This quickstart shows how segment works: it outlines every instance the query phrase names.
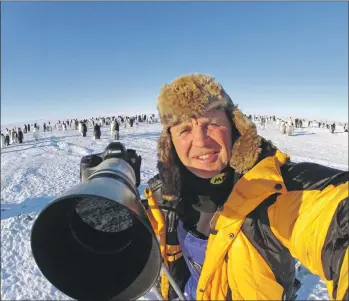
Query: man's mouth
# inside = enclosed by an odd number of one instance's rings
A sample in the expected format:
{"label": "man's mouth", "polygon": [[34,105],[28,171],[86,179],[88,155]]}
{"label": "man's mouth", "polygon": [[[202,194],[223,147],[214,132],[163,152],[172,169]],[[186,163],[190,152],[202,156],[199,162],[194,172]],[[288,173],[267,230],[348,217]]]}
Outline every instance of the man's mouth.
{"label": "man's mouth", "polygon": [[210,151],[212,152],[207,152],[201,155],[195,156],[193,157],[196,159],[204,160],[209,158],[218,153],[217,151]]}

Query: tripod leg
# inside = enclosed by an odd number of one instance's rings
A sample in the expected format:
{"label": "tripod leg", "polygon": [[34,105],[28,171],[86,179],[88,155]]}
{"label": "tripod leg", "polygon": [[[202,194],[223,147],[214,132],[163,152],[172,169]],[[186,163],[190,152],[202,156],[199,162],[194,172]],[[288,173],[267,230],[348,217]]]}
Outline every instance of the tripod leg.
{"label": "tripod leg", "polygon": [[181,290],[176,282],[165,265],[163,263],[162,265],[162,269],[166,275],[170,283],[174,290],[177,294],[180,300],[186,301],[186,299],[183,294]]}
{"label": "tripod leg", "polygon": [[165,300],[162,295],[161,293],[156,286],[155,284],[153,288],[152,289],[152,290],[155,294],[157,298],[157,300]]}

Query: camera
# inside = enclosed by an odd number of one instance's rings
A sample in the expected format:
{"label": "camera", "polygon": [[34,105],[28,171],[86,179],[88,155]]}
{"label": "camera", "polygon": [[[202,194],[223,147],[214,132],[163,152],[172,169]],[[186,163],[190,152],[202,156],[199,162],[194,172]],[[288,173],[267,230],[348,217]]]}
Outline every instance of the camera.
{"label": "camera", "polygon": [[112,158],[121,159],[127,162],[132,168],[135,174],[136,182],[135,180],[135,185],[137,188],[140,184],[140,174],[141,160],[141,156],[137,155],[136,151],[133,149],[126,149],[122,143],[118,142],[111,142],[106,148],[104,152],[95,154],[89,155],[82,157],[80,164],[80,180],[85,181],[98,169],[98,165],[104,161]]}
{"label": "camera", "polygon": [[63,193],[51,202],[40,212],[33,225],[31,236],[31,247],[34,260],[44,276],[58,289],[72,298],[85,301],[90,300],[135,300],[147,293],[154,285],[160,273],[162,262],[159,245],[141,201],[138,189],[140,181],[141,158],[134,149],[126,149],[121,142],[112,142],[105,148],[104,152],[85,156],[80,160],[80,182]]}

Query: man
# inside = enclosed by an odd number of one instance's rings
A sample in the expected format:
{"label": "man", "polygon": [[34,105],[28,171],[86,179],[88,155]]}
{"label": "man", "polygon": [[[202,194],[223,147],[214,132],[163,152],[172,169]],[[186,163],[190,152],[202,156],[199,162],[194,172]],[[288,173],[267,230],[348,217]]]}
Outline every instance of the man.
{"label": "man", "polygon": [[[348,245],[349,241],[348,208],[348,173],[313,163],[291,163],[290,156],[278,150],[273,144],[257,134],[256,126],[235,105],[219,83],[210,76],[195,74],[181,77],[162,88],[158,100],[158,109],[163,130],[158,142],[158,164],[159,174],[148,182],[149,189],[144,190],[148,201],[147,212],[154,230],[160,237],[161,252],[164,260],[188,300],[291,300],[296,298],[296,293],[300,285],[295,276],[295,258],[325,281],[331,299],[348,300]],[[161,275],[161,292],[166,299],[173,300],[176,296],[166,277]]]}

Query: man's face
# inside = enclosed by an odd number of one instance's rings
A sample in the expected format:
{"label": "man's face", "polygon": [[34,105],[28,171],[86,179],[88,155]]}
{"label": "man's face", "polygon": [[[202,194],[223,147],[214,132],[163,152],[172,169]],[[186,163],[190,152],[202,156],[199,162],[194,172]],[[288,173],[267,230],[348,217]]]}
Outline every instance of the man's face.
{"label": "man's face", "polygon": [[171,132],[172,140],[179,158],[181,161],[192,173],[201,178],[211,178],[219,173],[229,162],[232,145],[232,126],[223,110],[214,109],[206,112],[203,116],[197,118],[193,118],[189,121],[171,127],[170,132]]}

